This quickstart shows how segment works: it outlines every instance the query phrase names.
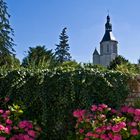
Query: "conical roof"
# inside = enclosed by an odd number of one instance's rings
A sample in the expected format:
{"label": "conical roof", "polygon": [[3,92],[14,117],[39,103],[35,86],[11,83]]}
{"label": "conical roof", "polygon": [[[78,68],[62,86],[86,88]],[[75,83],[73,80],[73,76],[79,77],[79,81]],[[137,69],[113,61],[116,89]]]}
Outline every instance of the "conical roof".
{"label": "conical roof", "polygon": [[99,54],[96,48],[95,49],[93,55],[99,55]]}

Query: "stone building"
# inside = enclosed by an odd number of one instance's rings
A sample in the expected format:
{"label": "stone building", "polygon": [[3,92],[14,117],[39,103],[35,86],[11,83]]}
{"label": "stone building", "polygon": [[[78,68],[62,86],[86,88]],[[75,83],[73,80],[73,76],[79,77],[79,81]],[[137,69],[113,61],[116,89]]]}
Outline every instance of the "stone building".
{"label": "stone building", "polygon": [[107,19],[107,21],[105,25],[105,33],[100,43],[100,53],[98,52],[96,48],[95,49],[93,55],[93,64],[99,64],[104,66],[108,66],[113,59],[115,59],[115,58],[118,54],[118,42],[115,38],[112,32],[112,24],[110,22],[110,17],[108,14]]}

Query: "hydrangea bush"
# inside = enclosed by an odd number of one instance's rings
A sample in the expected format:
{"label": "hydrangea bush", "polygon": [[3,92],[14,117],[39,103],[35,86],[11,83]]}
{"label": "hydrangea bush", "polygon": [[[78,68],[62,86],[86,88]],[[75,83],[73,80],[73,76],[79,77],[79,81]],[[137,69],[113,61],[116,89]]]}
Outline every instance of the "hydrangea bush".
{"label": "hydrangea bush", "polygon": [[7,106],[7,101],[8,103],[9,99],[7,96],[4,100],[0,99],[1,104],[0,107],[0,140],[35,140],[37,138],[41,131],[41,128],[36,124],[35,124],[31,121],[25,120],[21,120],[21,116],[23,113],[23,112],[20,107],[21,106],[15,105],[13,104],[12,106],[8,105]]}
{"label": "hydrangea bush", "polygon": [[124,106],[118,111],[114,109],[110,108],[106,105],[105,104],[101,104],[99,105],[92,105],[91,109],[89,111],[87,110],[82,110],[78,109],[73,112],[73,116],[76,117],[76,122],[77,122],[75,127],[76,131],[77,140],[140,140],[140,109],[136,109],[132,107]]}

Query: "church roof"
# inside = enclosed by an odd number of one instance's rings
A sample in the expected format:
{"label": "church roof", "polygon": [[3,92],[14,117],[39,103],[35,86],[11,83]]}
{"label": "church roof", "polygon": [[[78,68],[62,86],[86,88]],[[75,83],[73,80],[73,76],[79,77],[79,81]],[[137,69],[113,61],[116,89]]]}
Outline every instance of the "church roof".
{"label": "church roof", "polygon": [[106,31],[101,41],[101,42],[108,41],[116,41],[116,40],[112,32],[113,31]]}
{"label": "church roof", "polygon": [[104,42],[105,41],[116,41],[117,43],[117,41],[114,36],[112,32],[112,24],[110,22],[110,18],[108,14],[107,19],[107,21],[105,25],[105,33],[100,43]]}
{"label": "church roof", "polygon": [[93,55],[99,55],[99,54],[96,48],[95,49]]}

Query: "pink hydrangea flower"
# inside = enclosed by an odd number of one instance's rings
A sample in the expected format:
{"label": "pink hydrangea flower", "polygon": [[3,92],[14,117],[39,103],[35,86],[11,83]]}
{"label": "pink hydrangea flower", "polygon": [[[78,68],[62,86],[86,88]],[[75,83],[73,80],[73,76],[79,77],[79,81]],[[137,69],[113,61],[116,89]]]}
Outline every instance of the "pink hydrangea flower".
{"label": "pink hydrangea flower", "polygon": [[139,134],[138,130],[136,129],[131,129],[131,135],[133,135],[134,136]]}
{"label": "pink hydrangea flower", "polygon": [[19,126],[18,124],[19,128],[23,128],[21,129],[26,128],[32,129],[33,127],[32,123],[28,121],[24,120],[24,121],[19,122]]}
{"label": "pink hydrangea flower", "polygon": [[6,120],[6,124],[10,124],[8,125],[12,124],[12,120],[8,119]]}
{"label": "pink hydrangea flower", "polygon": [[128,113],[133,114],[135,110],[134,108],[130,107],[129,107],[127,111]]}
{"label": "pink hydrangea flower", "polygon": [[93,133],[93,137],[95,138],[99,138],[99,134]]}
{"label": "pink hydrangea flower", "polygon": [[101,133],[100,138],[104,140],[105,138],[106,140],[107,136],[106,134],[102,134]]}
{"label": "pink hydrangea flower", "polygon": [[108,134],[108,135],[110,139],[113,139],[113,135],[110,131]]}
{"label": "pink hydrangea flower", "polygon": [[121,122],[120,121],[119,126],[122,128],[126,127],[126,123],[125,122]]}
{"label": "pink hydrangea flower", "polygon": [[114,109],[111,109],[112,114],[113,113],[117,113],[118,112]]}
{"label": "pink hydrangea flower", "polygon": [[0,136],[0,140],[6,140],[6,138],[2,136]]}
{"label": "pink hydrangea flower", "polygon": [[11,131],[10,127],[7,127],[7,125],[4,130],[6,134],[10,134],[10,129]]}
{"label": "pink hydrangea flower", "polygon": [[22,136],[24,137],[24,140],[33,140],[35,139],[30,137],[27,135]]}
{"label": "pink hydrangea flower", "polygon": [[5,129],[5,127],[4,126],[0,124],[0,131],[6,130]]}
{"label": "pink hydrangea flower", "polygon": [[84,138],[84,140],[91,140],[88,138]]}
{"label": "pink hydrangea flower", "polygon": [[118,132],[123,128],[119,127],[121,126],[117,124],[113,126],[112,129],[113,132]]}
{"label": "pink hydrangea flower", "polygon": [[28,135],[34,138],[36,137],[36,132],[33,130],[28,130]]}
{"label": "pink hydrangea flower", "polygon": [[123,113],[127,112],[128,108],[128,106],[124,106],[121,108],[121,112],[125,112]]}
{"label": "pink hydrangea flower", "polygon": [[10,110],[6,110],[5,113],[6,115],[10,115],[11,113],[11,111]]}
{"label": "pink hydrangea flower", "polygon": [[100,104],[99,106],[104,109],[109,107],[105,104]]}
{"label": "pink hydrangea flower", "polygon": [[134,121],[139,122],[140,120],[140,116],[135,116],[134,119]]}
{"label": "pink hydrangea flower", "polygon": [[102,112],[103,110],[103,108],[99,106],[97,109],[98,111]]}
{"label": "pink hydrangea flower", "polygon": [[137,127],[137,123],[135,122],[131,122],[131,126],[135,127],[136,125]]}
{"label": "pink hydrangea flower", "polygon": [[3,115],[2,113],[2,117],[5,119],[7,119],[8,115],[4,113]]}
{"label": "pink hydrangea flower", "polygon": [[102,131],[102,129],[100,128],[96,128],[95,131],[97,133],[101,133]]}
{"label": "pink hydrangea flower", "polygon": [[84,131],[84,129],[79,129],[79,133],[83,133]]}
{"label": "pink hydrangea flower", "polygon": [[81,110],[77,109],[77,110],[73,112],[73,116],[79,118],[79,117],[83,117],[86,111],[85,110]]}
{"label": "pink hydrangea flower", "polygon": [[93,133],[92,132],[88,132],[86,135],[86,136],[91,137],[93,137]]}
{"label": "pink hydrangea flower", "polygon": [[1,109],[0,110],[0,114],[3,114],[4,111]]}
{"label": "pink hydrangea flower", "polygon": [[135,110],[134,114],[138,116],[140,116],[140,109],[135,109]]}
{"label": "pink hydrangea flower", "polygon": [[102,120],[106,119],[106,115],[102,114],[100,114],[100,119]]}
{"label": "pink hydrangea flower", "polygon": [[113,140],[122,140],[122,136],[118,134],[114,135],[114,136]]}
{"label": "pink hydrangea flower", "polygon": [[96,111],[97,110],[97,106],[96,105],[92,105],[91,107],[91,111]]}

